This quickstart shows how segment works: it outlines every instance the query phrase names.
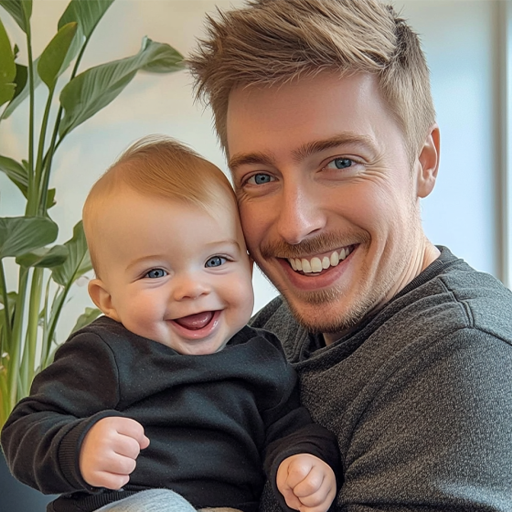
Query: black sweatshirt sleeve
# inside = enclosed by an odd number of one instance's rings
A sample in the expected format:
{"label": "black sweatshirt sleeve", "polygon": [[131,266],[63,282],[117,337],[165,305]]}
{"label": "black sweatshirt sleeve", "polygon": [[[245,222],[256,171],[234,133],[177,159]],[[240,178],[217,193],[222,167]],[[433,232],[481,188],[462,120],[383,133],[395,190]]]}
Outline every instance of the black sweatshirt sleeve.
{"label": "black sweatshirt sleeve", "polygon": [[[282,507],[286,510],[290,510],[277,488],[276,477],[279,466],[285,459],[293,455],[304,453],[312,454],[327,463],[333,470],[340,485],[341,481],[341,459],[336,437],[332,432],[313,422],[309,413],[300,403],[300,399],[298,378],[279,345],[279,351],[283,361],[283,370],[280,376],[283,385],[279,403],[265,412],[263,416],[266,426],[266,447],[264,455],[264,469]],[[277,338],[267,332],[268,337],[275,338],[274,343]]]}
{"label": "black sweatshirt sleeve", "polygon": [[78,490],[91,490],[80,474],[78,457],[83,439],[91,427],[103,417],[122,415],[117,411],[113,410],[118,400],[117,368],[109,347],[96,334],[82,332],[67,342],[57,351],[54,363],[37,375],[32,386],[30,396],[20,401],[11,414],[1,433],[1,443],[9,466],[14,476],[24,483],[46,494],[71,492]]}

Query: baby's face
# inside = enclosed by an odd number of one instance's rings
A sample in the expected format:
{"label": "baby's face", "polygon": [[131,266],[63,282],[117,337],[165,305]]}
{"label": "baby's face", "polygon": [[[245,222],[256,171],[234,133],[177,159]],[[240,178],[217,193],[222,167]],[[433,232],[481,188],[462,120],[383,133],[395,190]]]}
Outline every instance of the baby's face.
{"label": "baby's face", "polygon": [[95,241],[104,292],[101,307],[104,313],[123,324],[130,331],[168,346],[183,354],[199,355],[213,353],[222,349],[230,338],[247,323],[253,309],[252,266],[247,253],[235,207],[211,207],[215,210],[211,216],[199,207],[156,197],[147,197],[131,191],[114,196],[108,210],[102,217],[102,238]]}

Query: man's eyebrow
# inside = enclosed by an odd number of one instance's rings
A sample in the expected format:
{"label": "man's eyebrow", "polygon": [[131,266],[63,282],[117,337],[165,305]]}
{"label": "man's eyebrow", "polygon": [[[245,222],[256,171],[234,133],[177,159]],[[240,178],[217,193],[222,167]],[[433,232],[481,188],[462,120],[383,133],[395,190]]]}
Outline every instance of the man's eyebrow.
{"label": "man's eyebrow", "polygon": [[294,159],[298,162],[313,154],[321,152],[330,149],[349,144],[365,147],[369,149],[374,149],[375,145],[373,139],[365,135],[349,133],[343,133],[327,139],[309,142],[301,146],[293,152]]}
{"label": "man's eyebrow", "polygon": [[252,153],[236,155],[230,158],[228,164],[229,168],[233,171],[238,167],[249,164],[272,165],[272,158],[267,155],[263,153],[254,152]]}
{"label": "man's eyebrow", "polygon": [[[357,134],[350,132],[346,132],[327,139],[313,141],[305,144],[293,151],[293,157],[297,162],[313,154],[340,146],[350,144],[362,146],[371,149],[375,149],[375,144],[372,138],[365,135]],[[251,164],[262,165],[266,165],[270,166],[274,164],[272,156],[261,152],[255,152],[253,153],[234,155],[229,161],[229,168],[233,171],[239,166]]]}

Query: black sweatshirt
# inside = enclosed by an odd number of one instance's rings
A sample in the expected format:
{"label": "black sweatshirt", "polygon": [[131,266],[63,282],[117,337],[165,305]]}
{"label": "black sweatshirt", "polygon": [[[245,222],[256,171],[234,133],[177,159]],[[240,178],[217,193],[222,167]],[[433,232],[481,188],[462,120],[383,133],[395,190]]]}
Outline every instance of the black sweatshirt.
{"label": "black sweatshirt", "polygon": [[[339,455],[335,438],[328,431],[312,422],[308,412],[300,404],[296,373],[287,362],[278,339],[268,332],[246,327],[233,337],[222,351],[207,355],[182,355],[167,346],[135,335],[113,320],[103,317],[74,334],[57,352],[54,363],[35,378],[30,395],[16,406],[2,432],[1,441],[10,469],[19,480],[45,493],[64,494],[48,506],[50,511],[90,511],[139,491],[151,488],[169,488],[181,494],[197,508],[227,506],[250,512],[256,510],[265,479],[262,465],[273,482],[280,462],[290,455],[307,452],[322,458],[337,471]],[[142,424],[151,445],[139,455],[136,467],[123,491],[90,488],[79,473],[78,458],[84,436],[98,420],[108,416],[130,417]]]}

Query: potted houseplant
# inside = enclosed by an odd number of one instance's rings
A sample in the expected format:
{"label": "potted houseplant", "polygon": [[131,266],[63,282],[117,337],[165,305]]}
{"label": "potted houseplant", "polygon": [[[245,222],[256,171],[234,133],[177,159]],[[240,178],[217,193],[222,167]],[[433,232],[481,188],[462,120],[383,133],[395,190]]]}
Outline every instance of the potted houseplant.
{"label": "potted houseplant", "polygon": [[[19,162],[8,156],[0,156],[0,168],[18,188],[26,199],[24,212],[16,217],[0,217],[0,429],[5,422],[16,402],[28,394],[33,377],[51,362],[55,351],[64,340],[57,337],[56,328],[74,282],[91,269],[81,223],[76,224],[72,238],[63,244],[54,244],[58,234],[58,227],[51,217],[51,208],[59,196],[49,185],[54,156],[69,133],[115,99],[139,71],[166,73],[182,69],[182,56],[170,46],[144,38],[139,52],[135,55],[84,70],[79,69],[82,57],[97,25],[114,0],[71,0],[59,20],[57,33],[38,57],[33,56],[31,26],[32,0],[0,0],[0,98],[0,122],[10,116],[22,101],[29,101],[27,158]],[[24,33],[28,59],[26,64],[17,63],[18,46],[10,41],[2,19],[8,13]],[[16,289],[7,289],[6,261],[14,261],[18,276]],[[99,313],[95,308],[88,308],[77,320],[75,330],[93,320]],[[35,90],[40,86],[46,89],[45,105],[36,105]],[[42,115],[36,116],[37,108]]]}

